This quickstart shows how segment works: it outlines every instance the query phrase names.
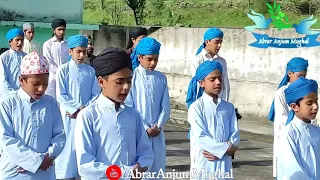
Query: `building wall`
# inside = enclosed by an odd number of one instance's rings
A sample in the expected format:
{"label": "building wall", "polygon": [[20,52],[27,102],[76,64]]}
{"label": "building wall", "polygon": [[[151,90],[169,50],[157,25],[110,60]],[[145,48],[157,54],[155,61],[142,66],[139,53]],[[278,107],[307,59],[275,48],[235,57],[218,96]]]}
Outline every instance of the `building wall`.
{"label": "building wall", "polygon": [[7,21],[43,22],[43,23],[48,22],[52,22],[53,19],[57,18],[61,18],[65,19],[69,23],[77,23],[82,24],[83,0],[0,0],[0,20]]}

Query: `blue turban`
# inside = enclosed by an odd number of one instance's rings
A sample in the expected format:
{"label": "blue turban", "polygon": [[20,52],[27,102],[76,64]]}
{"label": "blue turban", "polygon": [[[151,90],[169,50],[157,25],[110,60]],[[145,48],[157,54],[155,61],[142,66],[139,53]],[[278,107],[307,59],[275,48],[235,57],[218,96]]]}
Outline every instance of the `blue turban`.
{"label": "blue turban", "polygon": [[[303,77],[300,77],[299,79],[295,81],[291,84],[288,87],[285,91],[285,96],[287,104],[289,105],[296,102],[296,101],[313,92],[316,93],[318,93],[318,85],[316,81],[314,80],[310,80]],[[286,125],[290,123],[292,120],[294,116],[294,112],[292,109],[289,113]]]}
{"label": "blue turban", "polygon": [[134,69],[139,66],[138,54],[139,55],[149,55],[156,54],[158,55],[160,51],[161,44],[155,39],[150,37],[146,37],[141,39],[136,47],[132,53],[131,56],[133,68]]}
{"label": "blue turban", "polygon": [[8,31],[6,35],[6,39],[9,41],[13,39],[18,36],[22,36],[24,39],[24,35],[23,31],[17,28],[13,29],[12,29]]}
{"label": "blue turban", "polygon": [[70,49],[81,46],[87,48],[88,44],[88,38],[82,35],[73,35],[75,36],[70,36],[68,39],[67,44],[68,42],[68,48]]}
{"label": "blue turban", "polygon": [[204,43],[202,43],[202,44],[198,49],[196,55],[197,55],[201,52],[204,47],[205,43],[205,41],[215,39],[213,38],[217,38],[219,37],[223,38],[224,34],[220,29],[216,28],[211,28],[207,30],[204,35]]}
{"label": "blue turban", "polygon": [[206,76],[215,70],[220,70],[218,71],[222,72],[222,67],[220,63],[216,61],[213,61],[207,60],[200,64],[196,71],[196,75],[192,78],[189,84],[186,101],[188,107],[197,99],[202,96],[204,90],[202,89],[204,88],[200,88],[198,94],[197,93],[197,82],[201,80],[204,80]]}
{"label": "blue turban", "polygon": [[[289,70],[291,72],[298,72],[302,71],[307,70],[309,63],[308,65],[308,60],[306,60],[300,57],[294,57],[296,58],[292,58],[287,64],[286,71],[286,73],[284,77],[280,83],[278,87],[278,89],[283,86],[288,84],[287,83],[289,82],[289,78],[288,74]],[[268,118],[270,121],[274,121],[274,102],[273,100],[269,113]]]}

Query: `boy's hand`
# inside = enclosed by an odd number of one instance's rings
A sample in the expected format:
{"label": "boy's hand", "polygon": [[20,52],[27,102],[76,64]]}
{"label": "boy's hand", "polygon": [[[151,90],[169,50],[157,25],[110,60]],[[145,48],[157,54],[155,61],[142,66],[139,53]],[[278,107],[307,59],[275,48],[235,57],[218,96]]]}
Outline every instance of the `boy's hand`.
{"label": "boy's hand", "polygon": [[158,136],[161,132],[162,129],[160,127],[159,129],[157,125],[154,125],[154,126],[148,129],[147,132],[149,136],[150,137],[154,137]]}
{"label": "boy's hand", "polygon": [[18,173],[22,173],[27,171],[26,170],[20,167],[17,171]]}
{"label": "boy's hand", "polygon": [[231,145],[233,144],[228,141],[229,147],[226,153],[226,154],[230,156],[234,155],[237,149],[237,147],[233,145]]}
{"label": "boy's hand", "polygon": [[208,159],[208,161],[214,161],[218,159],[220,158],[218,158],[209,152],[205,150],[201,153],[205,156],[204,157]]}
{"label": "boy's hand", "polygon": [[54,159],[48,156],[50,155],[46,154],[45,153],[44,159],[40,166],[40,169],[44,171],[45,171],[51,166],[53,166],[53,163]]}
{"label": "boy's hand", "polygon": [[81,105],[79,109],[80,111],[84,109],[86,106],[82,105]]}
{"label": "boy's hand", "polygon": [[139,180],[143,177],[139,178],[138,177],[138,172],[141,173],[145,172],[149,169],[146,167],[142,168],[139,163],[136,163],[133,168],[134,177],[130,178],[133,180]]}
{"label": "boy's hand", "polygon": [[78,113],[80,112],[80,109],[78,109],[74,114],[70,114],[68,111],[66,114],[69,118],[76,118]]}

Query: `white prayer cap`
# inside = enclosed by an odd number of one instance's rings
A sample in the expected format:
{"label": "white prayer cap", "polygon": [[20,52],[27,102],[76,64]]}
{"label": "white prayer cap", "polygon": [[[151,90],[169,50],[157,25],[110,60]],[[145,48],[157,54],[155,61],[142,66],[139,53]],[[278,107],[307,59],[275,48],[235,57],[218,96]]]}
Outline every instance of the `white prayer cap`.
{"label": "white prayer cap", "polygon": [[28,75],[45,74],[49,73],[49,64],[45,57],[35,51],[34,51],[25,56],[22,60],[21,65],[21,75]]}
{"label": "white prayer cap", "polygon": [[32,23],[27,23],[23,24],[23,29],[24,31],[28,29],[34,29],[34,24]]}

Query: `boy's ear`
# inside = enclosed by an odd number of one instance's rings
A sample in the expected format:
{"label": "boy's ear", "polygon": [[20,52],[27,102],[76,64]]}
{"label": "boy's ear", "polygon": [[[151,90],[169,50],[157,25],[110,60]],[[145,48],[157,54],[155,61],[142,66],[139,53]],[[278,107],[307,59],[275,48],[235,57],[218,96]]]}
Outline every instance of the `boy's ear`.
{"label": "boy's ear", "polygon": [[199,80],[200,87],[203,88],[204,88],[204,81],[202,79],[200,82]]}
{"label": "boy's ear", "polygon": [[298,112],[300,107],[295,103],[291,103],[290,106],[291,108],[294,112]]}
{"label": "boy's ear", "polygon": [[138,55],[138,60],[141,61],[143,57],[142,55]]}

